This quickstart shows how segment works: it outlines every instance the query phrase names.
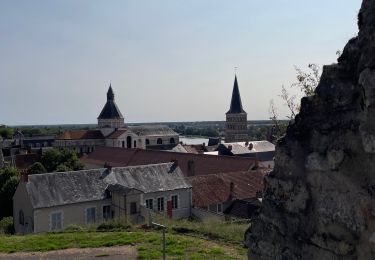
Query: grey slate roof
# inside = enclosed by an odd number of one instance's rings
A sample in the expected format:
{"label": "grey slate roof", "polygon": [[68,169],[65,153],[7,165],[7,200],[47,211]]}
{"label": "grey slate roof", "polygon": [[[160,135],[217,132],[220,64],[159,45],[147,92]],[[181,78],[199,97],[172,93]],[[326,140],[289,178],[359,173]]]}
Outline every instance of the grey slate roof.
{"label": "grey slate roof", "polygon": [[129,129],[138,135],[145,136],[162,136],[179,135],[169,127],[165,125],[140,125],[138,126],[128,126]]}
{"label": "grey slate roof", "polygon": [[90,201],[105,199],[105,190],[107,185],[101,177],[102,173],[107,169],[96,169],[94,170],[88,170],[69,172],[61,172],[41,174],[29,175],[29,179],[26,184],[26,188],[31,200],[32,206],[35,208],[40,208]]}
{"label": "grey slate roof", "polygon": [[229,111],[226,113],[246,113],[243,109],[241,99],[239,90],[237,81],[237,77],[235,75],[235,78],[232,95],[230,107]]}
{"label": "grey slate roof", "polygon": [[160,164],[149,165],[139,166],[132,166],[126,167],[112,168],[111,174],[106,177],[106,181],[112,184],[119,184],[126,187],[136,189],[141,191],[145,193],[149,193],[163,191],[181,189],[186,188],[190,188],[191,186],[185,179],[183,174],[180,168],[175,166],[173,163],[164,163]]}
{"label": "grey slate roof", "polygon": [[122,114],[121,113],[114,100],[114,94],[110,84],[110,86],[109,89],[107,93],[107,101],[100,114],[98,118],[99,119],[110,119],[123,118]]}
{"label": "grey slate roof", "polygon": [[172,163],[164,163],[160,164],[112,168],[110,171],[104,168],[100,169],[86,170],[70,172],[63,172],[29,175],[29,179],[26,186],[33,208],[40,208],[91,201],[106,199],[106,190],[109,186],[111,190],[117,190],[122,193],[126,193],[131,189],[136,189],[146,193],[179,189],[192,187],[184,178],[181,169]]}

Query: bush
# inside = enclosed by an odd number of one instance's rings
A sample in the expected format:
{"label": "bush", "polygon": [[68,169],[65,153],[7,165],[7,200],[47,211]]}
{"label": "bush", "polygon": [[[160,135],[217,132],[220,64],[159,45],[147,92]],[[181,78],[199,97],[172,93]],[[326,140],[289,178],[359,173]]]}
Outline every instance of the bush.
{"label": "bush", "polygon": [[107,232],[105,231],[117,231],[126,230],[130,228],[130,225],[125,225],[121,223],[115,222],[105,222],[99,225],[98,224],[97,231]]}
{"label": "bush", "polygon": [[74,224],[71,224],[67,226],[64,230],[66,232],[82,232],[86,230],[82,227],[78,225]]}
{"label": "bush", "polygon": [[14,228],[13,221],[13,217],[4,217],[0,222],[0,234],[14,234]]}

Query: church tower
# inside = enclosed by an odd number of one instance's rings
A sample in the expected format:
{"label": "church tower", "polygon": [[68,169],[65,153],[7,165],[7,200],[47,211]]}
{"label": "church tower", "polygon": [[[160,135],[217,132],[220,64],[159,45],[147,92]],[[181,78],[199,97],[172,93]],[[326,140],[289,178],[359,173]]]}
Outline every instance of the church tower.
{"label": "church tower", "polygon": [[239,90],[236,75],[235,77],[232,95],[230,107],[229,111],[226,114],[226,123],[225,138],[225,142],[244,142],[248,141],[247,122],[247,113],[243,109]]}
{"label": "church tower", "polygon": [[114,93],[110,84],[107,94],[107,101],[100,114],[98,118],[98,124],[99,128],[124,128],[125,126],[124,122],[124,118],[121,113],[114,100]]}

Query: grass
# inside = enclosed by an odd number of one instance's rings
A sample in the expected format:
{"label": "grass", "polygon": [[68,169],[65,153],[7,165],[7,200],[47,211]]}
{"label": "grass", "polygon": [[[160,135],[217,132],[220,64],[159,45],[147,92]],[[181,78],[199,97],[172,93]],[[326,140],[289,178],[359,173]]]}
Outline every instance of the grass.
{"label": "grass", "polygon": [[[0,252],[10,253],[19,252],[44,251],[71,248],[89,248],[122,245],[131,245],[136,247],[138,252],[138,259],[162,259],[162,232],[159,230],[144,230],[134,226],[122,231],[114,231],[100,232],[91,227],[87,229],[75,226],[64,232],[33,234],[21,236],[15,235],[0,235]],[[246,250],[243,246],[243,233],[247,226],[244,224],[230,224],[212,221],[201,223],[182,220],[178,221],[162,219],[156,220],[167,225],[166,242],[166,249],[167,259],[246,259]]]}

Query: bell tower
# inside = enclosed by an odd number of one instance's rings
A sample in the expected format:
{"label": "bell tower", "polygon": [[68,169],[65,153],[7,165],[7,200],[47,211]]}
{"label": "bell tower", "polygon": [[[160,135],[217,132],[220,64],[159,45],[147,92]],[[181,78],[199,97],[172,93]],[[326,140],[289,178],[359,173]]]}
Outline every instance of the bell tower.
{"label": "bell tower", "polygon": [[236,75],[235,74],[234,84],[232,94],[231,102],[229,111],[226,114],[226,123],[225,138],[225,142],[244,142],[248,141],[247,120],[247,113],[243,109],[239,89]]}

